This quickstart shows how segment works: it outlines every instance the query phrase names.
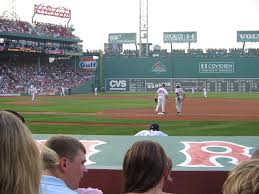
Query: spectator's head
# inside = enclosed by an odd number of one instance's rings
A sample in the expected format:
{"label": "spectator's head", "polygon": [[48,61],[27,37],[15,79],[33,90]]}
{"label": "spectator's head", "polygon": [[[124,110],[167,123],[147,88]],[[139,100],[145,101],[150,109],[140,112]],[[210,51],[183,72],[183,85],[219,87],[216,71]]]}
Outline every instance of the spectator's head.
{"label": "spectator's head", "polygon": [[162,87],[165,87],[165,84],[163,82]]}
{"label": "spectator's head", "polygon": [[256,151],[252,154],[251,159],[259,159],[259,149],[256,149],[258,150],[254,150]]}
{"label": "spectator's head", "polygon": [[[63,180],[70,189],[77,189],[79,185],[80,180],[83,176],[84,171],[86,171],[86,168],[84,164],[86,160],[85,156],[86,150],[83,144],[78,140],[72,137],[66,136],[54,136],[48,140],[45,145],[49,148],[55,152],[47,152],[51,159],[48,165],[45,160],[45,169],[44,173],[47,172],[47,174],[51,173],[52,175],[57,177]],[[54,153],[56,153],[58,157],[57,165],[55,161]],[[43,165],[44,167],[44,162]]]}
{"label": "spectator's head", "polygon": [[1,173],[0,178],[0,193],[21,194],[27,194],[29,193],[38,194],[39,190],[40,176],[41,175],[39,161],[39,151],[33,138],[29,130],[17,116],[10,111],[0,111],[0,157],[1,161],[0,170]]}
{"label": "spectator's head", "polygon": [[131,193],[129,192],[143,193],[148,191],[158,186],[163,187],[164,181],[167,179],[169,170],[168,169],[168,160],[164,150],[159,143],[147,140],[135,142],[132,146],[126,153],[123,163],[123,174],[124,178],[123,189],[123,193]]}
{"label": "spectator's head", "polygon": [[258,194],[259,192],[259,159],[252,159],[243,162],[238,165],[230,172],[228,177],[223,186],[223,194]]}
{"label": "spectator's head", "polygon": [[155,123],[153,123],[152,125],[151,123],[149,130],[155,131],[159,131],[160,129],[159,128],[159,124]]}

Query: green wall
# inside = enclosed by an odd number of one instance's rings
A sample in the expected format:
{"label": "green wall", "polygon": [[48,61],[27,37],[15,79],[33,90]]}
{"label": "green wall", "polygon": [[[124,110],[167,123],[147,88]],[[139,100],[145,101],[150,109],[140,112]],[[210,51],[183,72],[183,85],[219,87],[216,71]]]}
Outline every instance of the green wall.
{"label": "green wall", "polygon": [[[103,61],[103,79],[112,78],[259,78],[259,57],[205,57],[183,56],[156,57],[140,58],[135,57],[117,56],[104,56]],[[199,72],[199,63],[207,63],[229,63],[233,64],[233,70],[230,72],[216,72],[204,73]],[[155,63],[159,63],[158,67],[157,69]]]}

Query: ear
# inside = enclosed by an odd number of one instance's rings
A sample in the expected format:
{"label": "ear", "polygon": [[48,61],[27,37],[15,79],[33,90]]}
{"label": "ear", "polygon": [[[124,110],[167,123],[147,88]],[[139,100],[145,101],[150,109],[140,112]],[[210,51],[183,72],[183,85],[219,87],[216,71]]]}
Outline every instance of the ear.
{"label": "ear", "polygon": [[68,159],[69,158],[63,157],[59,159],[59,166],[61,171],[63,172],[67,171],[67,167]]}

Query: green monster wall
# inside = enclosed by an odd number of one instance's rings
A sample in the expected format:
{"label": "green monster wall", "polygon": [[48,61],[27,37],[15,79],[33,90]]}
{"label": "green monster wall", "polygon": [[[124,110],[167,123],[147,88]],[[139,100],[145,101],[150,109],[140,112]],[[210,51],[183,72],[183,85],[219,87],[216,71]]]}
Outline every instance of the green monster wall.
{"label": "green monster wall", "polygon": [[103,63],[103,75],[104,79],[111,78],[259,78],[259,57],[204,57],[180,56],[160,57],[138,58],[134,58],[119,56],[110,56],[108,57],[104,56]]}

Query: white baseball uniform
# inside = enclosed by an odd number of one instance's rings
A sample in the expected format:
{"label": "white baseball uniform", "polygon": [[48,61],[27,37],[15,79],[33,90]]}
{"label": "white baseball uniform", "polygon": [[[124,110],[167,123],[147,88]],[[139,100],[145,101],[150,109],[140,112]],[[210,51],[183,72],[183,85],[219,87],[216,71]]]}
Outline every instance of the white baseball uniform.
{"label": "white baseball uniform", "polygon": [[203,90],[204,97],[207,98],[207,92],[206,88],[201,89]]}
{"label": "white baseball uniform", "polygon": [[137,136],[169,136],[161,131],[146,130],[143,130],[134,135]]}
{"label": "white baseball uniform", "polygon": [[36,100],[35,99],[35,95],[37,94],[37,90],[36,87],[31,87],[30,89],[30,93],[32,97],[32,101]]}
{"label": "white baseball uniform", "polygon": [[65,87],[63,86],[61,86],[61,96],[65,96]]}
{"label": "white baseball uniform", "polygon": [[183,101],[185,96],[185,93],[183,89],[181,88],[177,88],[175,89],[176,97],[176,108],[177,114],[181,114],[182,110]]}
{"label": "white baseball uniform", "polygon": [[97,88],[96,86],[94,92],[95,90],[95,96],[97,96],[98,89]]}
{"label": "white baseball uniform", "polygon": [[195,90],[193,86],[191,89],[192,90],[192,94],[194,94]]}
{"label": "white baseball uniform", "polygon": [[158,110],[161,105],[162,109],[162,113],[165,113],[165,99],[168,94],[167,90],[163,87],[160,87],[157,91],[156,93],[158,98],[158,102],[155,110],[155,113],[158,113]]}

